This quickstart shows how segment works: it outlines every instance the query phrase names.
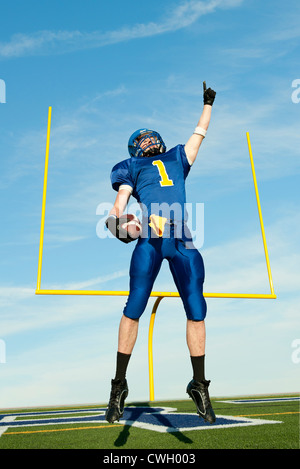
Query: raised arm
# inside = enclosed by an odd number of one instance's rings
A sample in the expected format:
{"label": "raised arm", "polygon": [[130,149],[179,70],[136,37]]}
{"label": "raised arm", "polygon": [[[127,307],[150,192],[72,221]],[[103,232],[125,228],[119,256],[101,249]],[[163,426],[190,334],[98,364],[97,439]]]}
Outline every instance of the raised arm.
{"label": "raised arm", "polygon": [[202,113],[199,120],[194,132],[191,136],[187,142],[185,146],[185,150],[188,160],[191,165],[193,164],[197,156],[200,147],[202,142],[205,137],[210,122],[212,110],[212,106],[215,98],[216,92],[210,88],[206,89],[206,83],[204,80],[203,85],[203,100],[204,104]]}

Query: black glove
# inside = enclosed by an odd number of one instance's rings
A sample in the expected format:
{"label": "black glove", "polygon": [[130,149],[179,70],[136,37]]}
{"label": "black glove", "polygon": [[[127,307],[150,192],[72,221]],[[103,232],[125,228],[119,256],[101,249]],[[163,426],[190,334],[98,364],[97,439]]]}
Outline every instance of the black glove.
{"label": "black glove", "polygon": [[[132,238],[128,232],[123,228],[122,227],[120,223],[120,219],[113,215],[110,215],[105,222],[106,226],[116,238],[125,243],[129,243],[135,240],[135,238]],[[124,219],[123,222],[124,224]]]}
{"label": "black glove", "polygon": [[210,88],[207,89],[206,87],[206,83],[204,80],[203,85],[203,98],[204,104],[211,105],[212,107],[216,94],[216,92]]}

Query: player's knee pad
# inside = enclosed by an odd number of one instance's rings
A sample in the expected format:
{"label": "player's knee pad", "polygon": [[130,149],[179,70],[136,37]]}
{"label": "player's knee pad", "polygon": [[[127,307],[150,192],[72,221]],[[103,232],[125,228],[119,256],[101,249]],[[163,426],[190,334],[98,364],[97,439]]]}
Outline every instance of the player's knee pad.
{"label": "player's knee pad", "polygon": [[143,289],[138,288],[130,291],[128,299],[124,308],[123,313],[126,317],[133,319],[139,319],[143,313],[147,305],[148,300],[150,292]]}
{"label": "player's knee pad", "polygon": [[135,310],[129,310],[131,309],[127,308],[127,305],[126,305],[123,311],[123,315],[130,319],[134,320],[138,320],[141,316],[143,314],[143,310],[141,313],[140,311],[138,312]]}
{"label": "player's knee pad", "polygon": [[202,321],[205,319],[207,311],[207,305],[204,296],[196,301],[192,302],[193,303],[189,302],[185,304],[184,305],[185,309],[187,318],[188,319],[195,321]]}

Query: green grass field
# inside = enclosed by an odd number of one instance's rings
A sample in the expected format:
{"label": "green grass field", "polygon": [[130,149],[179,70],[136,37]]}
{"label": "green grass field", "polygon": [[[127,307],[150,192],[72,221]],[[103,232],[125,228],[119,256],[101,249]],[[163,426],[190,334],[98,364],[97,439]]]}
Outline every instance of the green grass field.
{"label": "green grass field", "polygon": [[118,454],[117,450],[175,450],[195,451],[201,449],[299,449],[299,395],[289,396],[271,396],[242,398],[236,403],[238,399],[220,398],[211,400],[218,419],[215,425],[204,424],[195,413],[194,405],[191,400],[147,403],[127,403],[123,421],[111,425],[104,420],[104,406],[90,406],[35,409],[9,410],[0,410],[0,449],[91,449],[114,450],[114,454]]}

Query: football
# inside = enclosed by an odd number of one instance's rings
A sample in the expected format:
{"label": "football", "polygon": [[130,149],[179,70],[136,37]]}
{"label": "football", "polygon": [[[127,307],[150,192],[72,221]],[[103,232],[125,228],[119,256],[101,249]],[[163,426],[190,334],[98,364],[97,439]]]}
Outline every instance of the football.
{"label": "football", "polygon": [[126,215],[122,215],[119,219],[119,222],[122,229],[126,230],[130,236],[132,238],[136,239],[141,236],[142,232],[142,226],[140,221],[135,215],[131,214],[124,214]]}

